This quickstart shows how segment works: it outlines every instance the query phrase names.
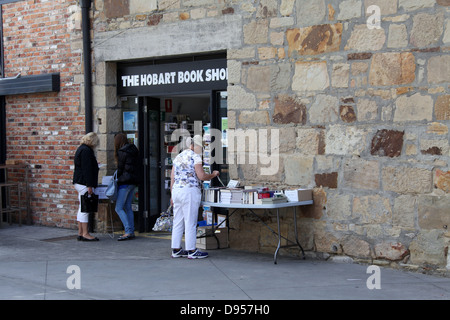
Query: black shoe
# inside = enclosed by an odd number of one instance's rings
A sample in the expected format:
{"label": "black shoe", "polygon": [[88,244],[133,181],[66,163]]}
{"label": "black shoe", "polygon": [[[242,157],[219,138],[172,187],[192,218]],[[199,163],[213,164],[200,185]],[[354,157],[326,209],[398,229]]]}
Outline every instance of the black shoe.
{"label": "black shoe", "polygon": [[131,235],[123,235],[118,238],[118,242],[119,241],[131,240],[135,238],[135,235],[133,234],[129,234]]}
{"label": "black shoe", "polygon": [[77,236],[77,241],[81,241],[83,237],[80,235]]}
{"label": "black shoe", "polygon": [[86,238],[82,236],[81,237],[81,241],[98,241],[100,240],[96,237],[92,238],[93,239]]}

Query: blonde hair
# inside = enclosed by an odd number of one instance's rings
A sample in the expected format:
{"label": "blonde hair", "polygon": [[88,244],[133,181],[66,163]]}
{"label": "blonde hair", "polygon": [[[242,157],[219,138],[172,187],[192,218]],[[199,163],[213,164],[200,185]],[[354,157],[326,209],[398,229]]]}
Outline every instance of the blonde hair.
{"label": "blonde hair", "polygon": [[92,132],[90,132],[82,137],[80,142],[82,143],[80,144],[85,144],[92,148],[94,148],[98,145],[99,141],[99,139],[96,133]]}

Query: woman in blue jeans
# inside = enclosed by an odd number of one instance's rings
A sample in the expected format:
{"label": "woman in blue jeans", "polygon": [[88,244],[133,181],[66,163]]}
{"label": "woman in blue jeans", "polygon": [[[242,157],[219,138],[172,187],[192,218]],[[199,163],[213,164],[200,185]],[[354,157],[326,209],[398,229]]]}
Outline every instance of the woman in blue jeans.
{"label": "woman in blue jeans", "polygon": [[115,150],[115,157],[118,167],[117,171],[118,187],[119,187],[115,209],[123,224],[125,232],[124,234],[118,238],[118,241],[130,240],[135,238],[134,229],[134,215],[132,209],[132,201],[135,187],[139,184],[140,178],[139,152],[137,148],[134,144],[129,144],[126,135],[122,133],[116,135],[114,140]]}

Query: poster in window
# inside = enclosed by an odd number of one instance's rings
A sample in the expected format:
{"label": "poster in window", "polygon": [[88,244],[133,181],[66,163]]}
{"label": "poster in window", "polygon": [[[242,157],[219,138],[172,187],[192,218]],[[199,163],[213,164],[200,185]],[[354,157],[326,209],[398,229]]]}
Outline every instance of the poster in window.
{"label": "poster in window", "polygon": [[137,131],[138,129],[138,122],[137,111],[124,111],[123,114],[123,131]]}
{"label": "poster in window", "polygon": [[228,122],[228,118],[226,117],[222,117],[221,122],[222,140],[222,147],[227,147],[228,145],[227,140]]}

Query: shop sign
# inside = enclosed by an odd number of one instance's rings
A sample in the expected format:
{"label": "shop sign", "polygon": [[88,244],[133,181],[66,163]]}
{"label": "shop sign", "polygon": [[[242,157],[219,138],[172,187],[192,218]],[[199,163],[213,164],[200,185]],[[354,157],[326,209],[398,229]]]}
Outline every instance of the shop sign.
{"label": "shop sign", "polygon": [[226,60],[222,59],[220,60],[210,60],[179,63],[152,65],[145,64],[135,65],[122,65],[118,66],[117,89],[119,95],[140,95],[160,93],[173,93],[175,92],[221,90],[227,87],[228,73]]}

